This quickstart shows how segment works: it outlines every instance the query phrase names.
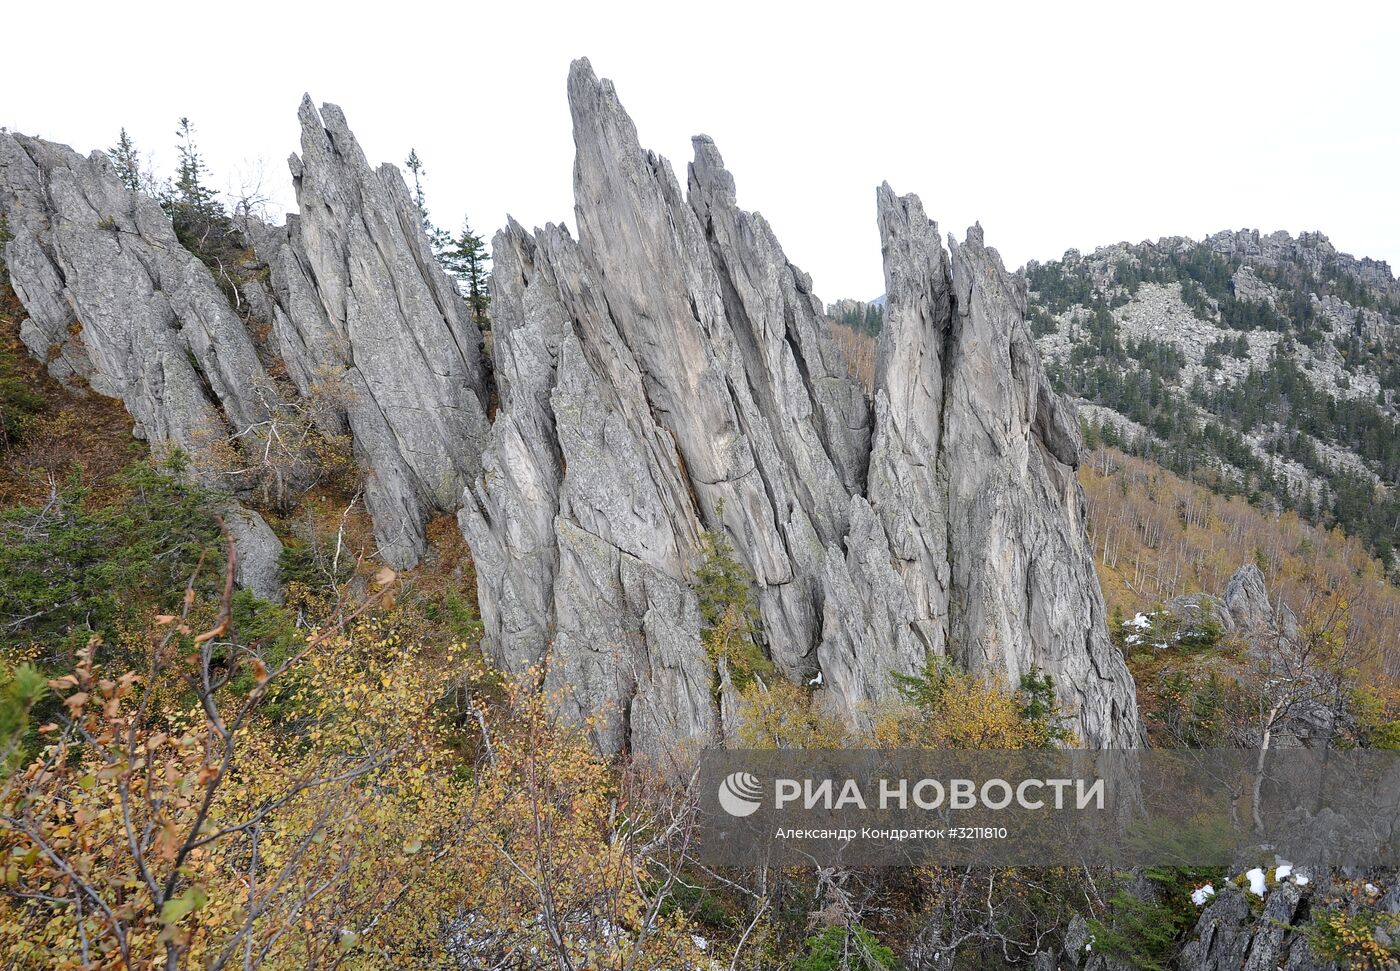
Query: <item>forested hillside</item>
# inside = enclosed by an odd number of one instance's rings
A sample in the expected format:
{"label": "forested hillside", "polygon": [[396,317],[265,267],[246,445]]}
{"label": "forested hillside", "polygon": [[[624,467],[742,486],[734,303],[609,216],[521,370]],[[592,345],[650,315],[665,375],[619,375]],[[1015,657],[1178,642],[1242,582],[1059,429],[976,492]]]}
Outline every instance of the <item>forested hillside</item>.
{"label": "forested hillside", "polygon": [[1177,237],[1134,245],[1121,244],[1026,268],[1030,292],[1029,317],[1056,387],[1092,406],[1083,410],[1091,436],[1154,461],[1226,495],[1237,494],[1359,537],[1390,569],[1400,523],[1400,427],[1396,400],[1400,389],[1400,290],[1386,265],[1340,253],[1320,234],[1262,236],[1254,231],[1218,233],[1201,242]]}

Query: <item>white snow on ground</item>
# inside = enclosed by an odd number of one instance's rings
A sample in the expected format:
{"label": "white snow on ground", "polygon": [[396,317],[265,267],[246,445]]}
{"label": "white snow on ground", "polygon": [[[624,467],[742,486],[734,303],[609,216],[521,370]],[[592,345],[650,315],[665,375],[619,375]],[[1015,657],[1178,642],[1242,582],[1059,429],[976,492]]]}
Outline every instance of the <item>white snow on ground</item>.
{"label": "white snow on ground", "polygon": [[1275,872],[1275,879],[1280,882],[1289,877],[1293,870],[1292,864],[1283,864],[1278,866]]}
{"label": "white snow on ground", "polygon": [[1208,884],[1194,890],[1191,896],[1193,902],[1197,907],[1204,906],[1209,899],[1215,895],[1215,891],[1212,884]]}
{"label": "white snow on ground", "polygon": [[1249,891],[1259,897],[1264,897],[1267,890],[1267,883],[1264,871],[1257,867],[1247,871],[1244,875],[1249,882]]}
{"label": "white snow on ground", "polygon": [[1135,627],[1141,630],[1150,628],[1152,623],[1149,617],[1142,613],[1138,613],[1131,619],[1123,622],[1123,627]]}

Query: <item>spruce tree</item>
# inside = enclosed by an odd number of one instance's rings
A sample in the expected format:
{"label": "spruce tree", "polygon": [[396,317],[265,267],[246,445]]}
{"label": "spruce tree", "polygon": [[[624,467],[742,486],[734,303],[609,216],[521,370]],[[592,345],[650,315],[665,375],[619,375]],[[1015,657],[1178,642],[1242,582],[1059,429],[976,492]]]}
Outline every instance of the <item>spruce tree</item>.
{"label": "spruce tree", "polygon": [[187,215],[207,220],[225,214],[215,192],[206,185],[210,172],[199,153],[194,140],[194,128],[188,117],[181,117],[178,122],[177,137],[178,166],[176,180],[173,186],[173,204]]}
{"label": "spruce tree", "polygon": [[229,273],[245,246],[217,193],[210,185],[211,174],[195,143],[195,128],[187,117],[181,117],[177,129],[177,167],[175,181],[167,183],[161,194],[160,203],[170,217],[178,241],[213,270],[219,283],[231,292],[235,285]]}
{"label": "spruce tree", "polygon": [[411,148],[405,163],[413,178],[413,202],[419,214],[423,231],[429,242],[435,257],[446,266],[444,255],[452,241],[450,235],[432,222],[426,202],[423,180],[426,176],[426,170],[415,149]]}
{"label": "spruce tree", "polygon": [[107,151],[118,177],[126,188],[132,191],[140,191],[142,184],[139,153],[124,126],[120,131],[117,145]]}
{"label": "spruce tree", "polygon": [[483,240],[470,229],[469,220],[464,219],[462,232],[451,241],[440,257],[445,269],[455,276],[472,312],[473,319],[480,325],[487,324],[490,299],[487,275],[488,254]]}

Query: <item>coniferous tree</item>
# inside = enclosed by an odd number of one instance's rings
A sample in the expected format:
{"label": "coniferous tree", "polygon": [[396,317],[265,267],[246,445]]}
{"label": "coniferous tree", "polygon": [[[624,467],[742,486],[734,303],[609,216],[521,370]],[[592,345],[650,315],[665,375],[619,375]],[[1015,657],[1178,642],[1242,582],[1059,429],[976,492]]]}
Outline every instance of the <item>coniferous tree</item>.
{"label": "coniferous tree", "polygon": [[224,215],[223,207],[218,201],[216,192],[207,186],[210,173],[194,141],[194,127],[187,117],[180,117],[177,131],[177,145],[178,163],[176,179],[173,188],[173,204],[187,214],[205,219]]}
{"label": "coniferous tree", "polygon": [[487,274],[488,254],[483,240],[471,230],[468,220],[464,220],[462,231],[442,254],[440,258],[447,271],[455,276],[472,312],[473,319],[480,325],[487,323],[490,299]]}
{"label": "coniferous tree", "polygon": [[413,201],[419,213],[423,231],[429,242],[436,258],[442,263],[444,254],[452,242],[450,235],[432,222],[426,202],[426,196],[423,186],[423,180],[426,176],[426,170],[415,149],[411,148],[405,163],[413,178]]}
{"label": "coniferous tree", "polygon": [[241,300],[237,298],[236,267],[247,246],[211,184],[211,174],[194,140],[195,128],[187,117],[181,117],[177,129],[177,167],[174,182],[167,182],[160,194],[160,202],[172,222],[177,238],[181,244],[209,267],[222,287],[241,306]]}
{"label": "coniferous tree", "polygon": [[140,170],[140,156],[124,126],[120,131],[117,145],[107,151],[118,177],[126,188],[132,191],[140,191],[143,182]]}

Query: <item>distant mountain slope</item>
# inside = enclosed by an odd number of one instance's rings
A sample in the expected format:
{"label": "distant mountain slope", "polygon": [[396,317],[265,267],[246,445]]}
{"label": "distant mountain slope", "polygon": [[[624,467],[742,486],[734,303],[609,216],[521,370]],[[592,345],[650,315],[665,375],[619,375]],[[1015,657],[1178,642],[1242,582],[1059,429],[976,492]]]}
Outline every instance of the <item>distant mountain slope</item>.
{"label": "distant mountain slope", "polygon": [[1238,493],[1362,537],[1391,568],[1400,525],[1400,421],[1400,287],[1387,264],[1338,252],[1324,236],[1220,232],[1200,242],[1181,237],[1103,247],[1086,256],[1072,249],[1059,261],[1028,264],[1029,314],[1048,372],[1058,388],[1079,400],[1091,442],[1099,436],[1226,493]]}

